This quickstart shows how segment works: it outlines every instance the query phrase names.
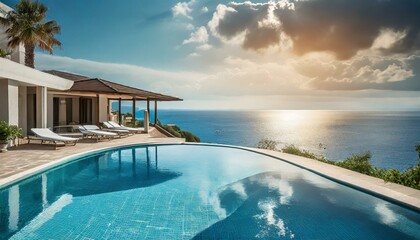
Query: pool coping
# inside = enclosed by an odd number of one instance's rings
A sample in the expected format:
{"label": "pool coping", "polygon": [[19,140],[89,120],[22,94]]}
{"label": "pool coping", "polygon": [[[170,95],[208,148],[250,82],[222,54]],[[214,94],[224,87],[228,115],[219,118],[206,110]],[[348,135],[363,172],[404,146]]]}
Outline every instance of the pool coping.
{"label": "pool coping", "polygon": [[270,150],[231,145],[208,143],[189,143],[181,142],[170,143],[158,141],[149,141],[151,142],[124,144],[113,146],[109,146],[70,155],[38,166],[0,180],[0,190],[14,184],[25,180],[34,175],[47,171],[78,159],[82,157],[97,154],[106,151],[128,147],[136,146],[161,145],[191,145],[204,146],[225,147],[244,150],[271,157],[288,163],[344,185],[351,187],[389,201],[409,208],[420,213],[420,190],[393,183],[387,182],[381,179],[373,177],[343,168],[311,159],[295,155]]}
{"label": "pool coping", "polygon": [[173,144],[174,145],[181,144],[184,142],[182,141],[172,143],[168,143],[157,141],[149,141],[147,142],[134,143],[126,144],[118,144],[120,145],[101,147],[93,150],[89,150],[70,155],[66,156],[38,166],[32,168],[16,174],[10,176],[2,179],[0,179],[0,190],[1,190],[9,186],[22,181],[35,175],[41,173],[48,171],[52,169],[73,161],[78,159],[82,157],[97,154],[106,151],[127,147],[136,146],[159,145],[169,145]]}

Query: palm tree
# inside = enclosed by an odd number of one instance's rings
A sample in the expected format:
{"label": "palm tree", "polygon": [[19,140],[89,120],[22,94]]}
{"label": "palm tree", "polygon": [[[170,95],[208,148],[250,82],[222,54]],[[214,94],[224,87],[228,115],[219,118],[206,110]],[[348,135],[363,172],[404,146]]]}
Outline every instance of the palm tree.
{"label": "palm tree", "polygon": [[25,65],[34,68],[34,51],[36,46],[47,51],[51,54],[54,46],[61,46],[61,42],[55,38],[55,34],[59,34],[61,30],[60,26],[57,25],[56,21],[49,21],[45,22],[47,7],[37,1],[33,2],[30,0],[21,0],[16,6],[16,11],[12,11],[7,14],[5,18],[0,18],[0,23],[7,28],[6,33],[8,37],[8,46],[12,48],[19,46],[19,44],[23,43],[25,50]]}

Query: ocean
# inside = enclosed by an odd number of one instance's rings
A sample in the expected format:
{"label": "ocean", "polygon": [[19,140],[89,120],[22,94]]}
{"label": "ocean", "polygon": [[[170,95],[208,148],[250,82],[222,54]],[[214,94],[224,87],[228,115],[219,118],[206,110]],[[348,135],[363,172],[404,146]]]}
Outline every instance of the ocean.
{"label": "ocean", "polygon": [[[418,155],[415,149],[415,145],[420,143],[420,112],[385,112],[373,111],[369,112],[347,111],[324,111],[316,110],[312,111],[292,110],[240,111],[158,110],[158,119],[164,124],[175,124],[183,129],[191,132],[201,138],[201,142],[227,144],[254,147],[262,139],[269,139],[277,141],[280,148],[288,144],[293,144],[299,147],[324,156],[335,161],[343,160],[351,155],[368,151],[372,153],[371,163],[375,166],[380,168],[404,170],[418,163]],[[136,117],[142,119],[143,111],[136,111]]]}

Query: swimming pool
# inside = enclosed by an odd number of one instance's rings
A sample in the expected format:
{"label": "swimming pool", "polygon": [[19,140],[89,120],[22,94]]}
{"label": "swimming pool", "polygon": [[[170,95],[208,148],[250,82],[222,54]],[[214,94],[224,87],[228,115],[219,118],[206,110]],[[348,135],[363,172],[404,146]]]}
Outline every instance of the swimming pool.
{"label": "swimming pool", "polygon": [[67,164],[37,175],[0,190],[0,238],[23,239],[227,239],[271,238],[304,239],[415,239],[420,236],[420,217],[419,213],[332,181],[310,172],[277,159],[245,150],[223,147],[196,145],[153,145],[118,148],[83,157]]}

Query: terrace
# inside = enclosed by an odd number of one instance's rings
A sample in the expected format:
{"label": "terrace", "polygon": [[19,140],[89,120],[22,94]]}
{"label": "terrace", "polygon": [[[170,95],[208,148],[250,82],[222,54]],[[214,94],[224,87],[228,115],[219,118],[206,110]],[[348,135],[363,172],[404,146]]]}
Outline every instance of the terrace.
{"label": "terrace", "polygon": [[154,128],[152,127],[149,132],[149,134],[137,134],[130,136],[109,141],[102,141],[97,143],[89,139],[82,140],[74,146],[59,147],[55,151],[53,146],[46,144],[29,144],[23,143],[19,146],[10,148],[9,151],[0,155],[0,187],[25,177],[54,166],[62,164],[66,158],[73,155],[108,148],[136,144],[165,143],[180,143],[184,142],[184,139],[176,138],[169,138],[164,135]]}

